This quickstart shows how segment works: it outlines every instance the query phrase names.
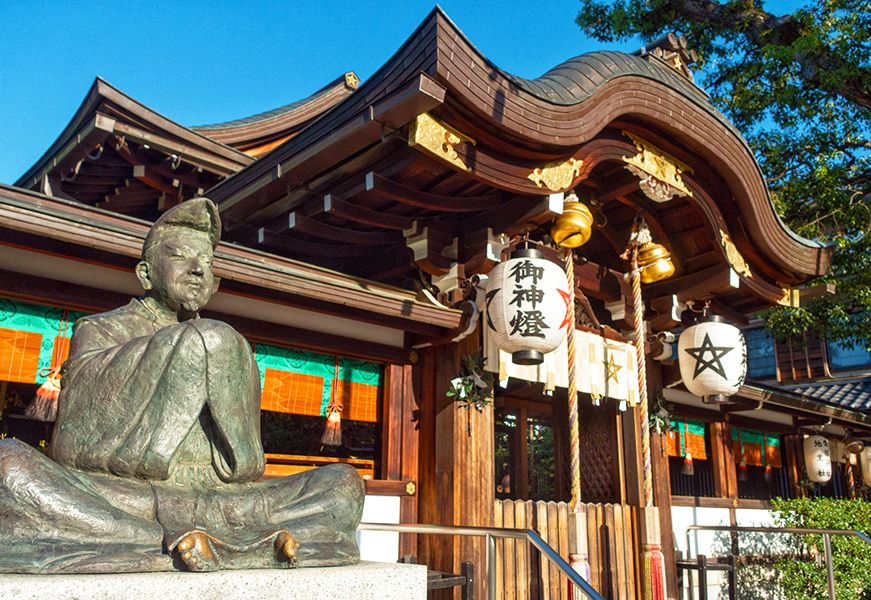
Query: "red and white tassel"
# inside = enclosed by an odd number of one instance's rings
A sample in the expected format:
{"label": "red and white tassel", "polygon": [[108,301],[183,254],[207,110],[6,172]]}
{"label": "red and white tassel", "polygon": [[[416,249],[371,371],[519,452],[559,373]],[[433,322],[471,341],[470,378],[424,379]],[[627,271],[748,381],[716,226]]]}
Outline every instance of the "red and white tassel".
{"label": "red and white tassel", "polygon": [[322,445],[335,446],[340,446],[342,443],[341,418],[341,406],[331,405],[327,408],[328,414],[325,429],[321,439]]}
{"label": "red and white tassel", "polygon": [[748,469],[746,461],[743,457],[739,464],[738,469],[738,480],[744,482],[748,481],[749,477],[748,473]]}
{"label": "red and white tassel", "polygon": [[39,387],[33,400],[29,406],[25,409],[25,416],[31,419],[48,422],[56,421],[59,394],[61,389],[60,382],[61,376],[60,371],[60,367],[54,367],[49,370],[45,382]]}
{"label": "red and white tassel", "polygon": [[643,556],[643,579],[642,584],[644,588],[642,596],[645,600],[665,600],[666,596],[665,581],[666,577],[665,572],[664,557],[660,545],[656,544],[645,545]]}
{"label": "red and white tassel", "polygon": [[321,439],[321,444],[329,446],[340,446],[342,442],[341,425],[341,418],[342,406],[339,400],[339,376],[340,360],[336,356],[334,367],[334,375],[331,386],[331,398],[326,410],[326,421],[325,430]]}
{"label": "red and white tassel", "polygon": [[683,465],[681,470],[681,474],[688,476],[694,476],[694,467],[692,454],[688,449],[685,454],[684,459]]}

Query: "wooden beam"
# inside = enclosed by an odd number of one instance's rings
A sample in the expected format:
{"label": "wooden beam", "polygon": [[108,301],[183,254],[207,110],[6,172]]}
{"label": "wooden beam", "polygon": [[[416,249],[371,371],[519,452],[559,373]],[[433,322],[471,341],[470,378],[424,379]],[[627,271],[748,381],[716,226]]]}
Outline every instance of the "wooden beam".
{"label": "wooden beam", "polygon": [[375,253],[380,251],[377,247],[331,244],[327,244],[294,238],[262,227],[257,230],[254,241],[255,245],[298,256],[336,258],[358,257]]}
{"label": "wooden beam", "polygon": [[737,277],[733,270],[724,265],[718,265],[698,272],[649,285],[646,294],[649,298],[676,295],[681,302],[686,302],[690,300],[704,300],[716,295],[737,289],[738,285]]}
{"label": "wooden beam", "polygon": [[459,197],[428,193],[392,181],[370,170],[365,177],[365,193],[382,200],[393,201],[409,206],[440,212],[477,212],[491,207],[499,206],[502,200],[501,194],[493,194],[482,196]]}
{"label": "wooden beam", "polygon": [[462,233],[468,233],[489,228],[495,233],[501,233],[511,236],[530,231],[561,214],[564,202],[564,194],[559,193],[543,196],[521,196],[502,203],[497,207],[470,218],[460,221],[460,229]]}
{"label": "wooden beam", "polygon": [[413,219],[391,214],[385,211],[376,211],[366,207],[349,203],[335,194],[326,194],[323,198],[323,210],[326,214],[330,214],[360,224],[384,229],[400,231],[408,229],[413,225]]}
{"label": "wooden beam", "polygon": [[591,262],[581,262],[575,261],[574,273],[576,285],[585,295],[608,302],[619,300],[621,296],[621,290],[620,275],[604,266]]}
{"label": "wooden beam", "polygon": [[280,232],[282,226],[288,231],[303,233],[315,237],[336,242],[347,243],[366,246],[376,245],[381,246],[402,243],[402,236],[395,232],[383,231],[365,232],[331,225],[306,216],[297,211],[293,211],[278,221],[283,223],[277,226],[274,231]]}

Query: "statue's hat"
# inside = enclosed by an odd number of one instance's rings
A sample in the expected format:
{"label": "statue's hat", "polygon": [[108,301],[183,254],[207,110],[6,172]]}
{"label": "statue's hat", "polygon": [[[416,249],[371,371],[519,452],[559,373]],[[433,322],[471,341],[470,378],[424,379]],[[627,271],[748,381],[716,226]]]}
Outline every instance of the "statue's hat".
{"label": "statue's hat", "polygon": [[204,232],[209,235],[213,249],[217,246],[221,233],[221,223],[218,209],[215,203],[206,197],[198,197],[178,204],[161,215],[152,226],[147,235],[143,245],[143,258],[146,251],[157,239],[158,231],[177,227],[191,229]]}

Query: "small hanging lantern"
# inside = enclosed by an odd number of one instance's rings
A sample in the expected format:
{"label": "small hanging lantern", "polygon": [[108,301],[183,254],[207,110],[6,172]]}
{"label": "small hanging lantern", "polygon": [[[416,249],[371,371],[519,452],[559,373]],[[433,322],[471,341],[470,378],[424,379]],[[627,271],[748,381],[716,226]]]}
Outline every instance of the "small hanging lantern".
{"label": "small hanging lantern", "polygon": [[819,435],[811,435],[804,439],[803,445],[805,464],[808,477],[813,483],[826,483],[832,478],[832,464],[828,439]]}
{"label": "small hanging lantern", "polygon": [[577,248],[588,242],[591,236],[594,218],[589,208],[584,204],[578,201],[578,197],[573,191],[566,199],[563,209],[563,213],[555,218],[550,233],[554,242],[562,248]]}
{"label": "small hanging lantern", "polygon": [[666,247],[661,244],[649,241],[640,246],[638,253],[638,264],[641,269],[641,283],[648,284],[664,280],[672,276],[676,270],[670,254]]}
{"label": "small hanging lantern", "polygon": [[871,487],[871,446],[866,446],[859,455],[859,460],[861,468],[863,482],[867,486]]}
{"label": "small hanging lantern", "polygon": [[496,344],[500,349],[511,354],[514,363],[524,365],[536,365],[542,362],[545,354],[556,349],[565,338],[565,329],[569,324],[569,304],[571,297],[564,271],[559,265],[547,259],[541,251],[533,247],[517,248],[508,260],[497,265],[491,270],[487,284],[486,301],[486,322]]}
{"label": "small hanging lantern", "polygon": [[747,368],[747,351],[744,336],[738,328],[725,322],[723,318],[712,314],[707,320],[690,327],[681,333],[678,344],[679,365],[683,383],[690,392],[701,397],[705,403],[723,402],[736,393],[744,382]]}

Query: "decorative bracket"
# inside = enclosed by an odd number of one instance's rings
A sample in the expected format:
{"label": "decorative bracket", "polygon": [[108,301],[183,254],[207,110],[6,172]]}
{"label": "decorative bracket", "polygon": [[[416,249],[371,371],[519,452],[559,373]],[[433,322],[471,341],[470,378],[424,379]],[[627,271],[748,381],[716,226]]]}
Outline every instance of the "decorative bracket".
{"label": "decorative bracket", "polygon": [[640,179],[640,187],[647,197],[656,202],[666,202],[676,196],[692,196],[692,192],[685,186],[681,176],[683,172],[692,173],[692,169],[674,157],[648,142],[626,131],[622,132],[631,139],[639,152],[635,155],[630,157],[623,156],[623,160],[627,163],[626,168]]}
{"label": "decorative bracket", "polygon": [[461,143],[470,143],[474,145],[475,141],[443,123],[435,119],[427,113],[422,113],[409,125],[408,142],[409,146],[417,146],[433,156],[443,160],[464,171],[471,171],[456,151],[454,146]]}
{"label": "decorative bracket", "polygon": [[544,166],[536,168],[527,176],[532,181],[539,187],[546,187],[553,192],[558,192],[570,188],[579,174],[583,161],[571,157],[567,161],[559,163],[551,163]]}
{"label": "decorative bracket", "polygon": [[720,242],[728,262],[733,269],[740,275],[749,278],[753,276],[748,264],[732,241],[729,235],[720,228],[719,233]]}
{"label": "decorative bracket", "polygon": [[403,232],[406,240],[406,246],[412,250],[414,261],[423,271],[432,275],[446,275],[457,260],[458,242],[457,238],[427,226],[422,227],[415,221],[414,225]]}

